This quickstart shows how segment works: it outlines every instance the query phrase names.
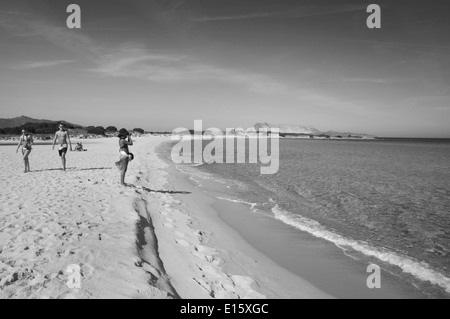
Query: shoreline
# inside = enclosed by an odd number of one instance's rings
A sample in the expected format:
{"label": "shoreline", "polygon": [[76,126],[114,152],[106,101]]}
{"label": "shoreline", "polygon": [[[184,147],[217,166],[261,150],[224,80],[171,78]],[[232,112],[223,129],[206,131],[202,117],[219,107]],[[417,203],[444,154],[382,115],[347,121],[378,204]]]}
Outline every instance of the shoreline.
{"label": "shoreline", "polygon": [[221,261],[222,272],[232,277],[236,275],[249,278],[249,282],[253,282],[253,288],[261,294],[258,298],[281,299],[302,299],[307,298],[328,299],[333,297],[317,288],[307,281],[281,267],[264,254],[257,250],[233,228],[222,219],[220,210],[215,207],[216,199],[196,188],[184,174],[173,168],[169,174],[170,184],[182,189],[190,191],[191,195],[182,198],[184,210],[190,213],[194,221],[195,228],[201,226],[208,232],[205,238],[207,246],[211,246],[218,254]]}
{"label": "shoreline", "polygon": [[[271,262],[281,269],[288,272],[290,276],[302,280],[326,298],[419,298],[425,298],[411,287],[405,290],[406,284],[382,268],[383,288],[371,290],[366,287],[366,280],[369,275],[366,270],[370,263],[365,260],[356,261],[350,258],[339,248],[332,243],[296,229],[269,216],[254,213],[249,204],[232,202],[231,200],[221,199],[211,195],[195,185],[186,174],[175,169],[173,176],[174,183],[205,194],[201,195],[207,199],[193,201],[189,199],[186,200],[190,207],[197,207],[193,211],[200,212],[211,211],[217,218],[214,223],[221,224],[221,228],[227,227],[249,246],[251,250],[255,250],[264,256],[267,263]],[[259,263],[260,270],[264,272],[264,263]],[[201,217],[204,221],[208,216],[203,213]],[[301,292],[297,291],[297,295],[304,296]],[[309,298],[316,298],[313,293]]]}
{"label": "shoreline", "polygon": [[[352,260],[333,244],[298,231],[272,217],[253,213],[248,205],[217,198],[202,190],[161,153],[164,145],[171,142],[167,137],[137,137],[132,150],[136,158],[130,165],[126,180],[130,187],[124,188],[119,185],[119,173],[113,164],[117,154],[117,139],[100,139],[90,146],[87,152],[72,152],[68,154],[68,172],[59,171],[59,159],[50,147],[36,147],[31,154],[31,173],[22,174],[20,156],[14,154],[12,148],[6,147],[0,156],[10,170],[1,172],[6,192],[0,195],[0,298],[80,298],[211,299],[230,299],[389,298],[421,298],[416,294],[403,288],[399,279],[383,272],[383,290],[371,292],[366,286],[367,275],[364,262]],[[81,286],[78,290],[67,286],[69,265],[79,265],[81,270]],[[27,189],[27,196],[21,196],[21,189]]]}
{"label": "shoreline", "polygon": [[[161,170],[152,172],[147,177],[144,172],[138,180],[140,184],[149,184],[158,190],[148,193],[147,210],[154,226],[154,232],[158,240],[159,254],[172,285],[181,298],[195,299],[212,298],[227,299],[300,298],[333,298],[322,292],[306,281],[290,273],[256,250],[221,220],[212,206],[212,199],[187,183],[183,175],[168,163],[159,158]],[[156,161],[151,154],[153,167]]]}
{"label": "shoreline", "polygon": [[[130,187],[124,188],[119,185],[119,172],[113,167],[117,155],[117,139],[101,139],[86,152],[69,152],[67,160],[68,168],[67,172],[61,171],[59,158],[49,145],[35,147],[30,156],[31,172],[26,174],[21,171],[22,160],[13,148],[5,147],[1,155],[2,160],[10,169],[1,172],[6,191],[0,194],[0,299],[94,299],[108,298],[167,299],[217,299],[311,298],[330,298],[309,284],[284,270],[255,250],[215,216],[213,210],[200,200],[210,200],[195,191],[186,191],[186,186],[172,182],[173,172],[153,150],[169,138],[136,138],[133,150],[136,158],[130,165],[126,180]],[[80,287],[69,286],[72,266],[79,267]],[[200,211],[184,204],[190,195]],[[284,285],[279,284],[280,274],[285,278]],[[265,267],[255,266],[255,259],[262,263]],[[26,190],[27,196],[22,196],[22,190]]]}

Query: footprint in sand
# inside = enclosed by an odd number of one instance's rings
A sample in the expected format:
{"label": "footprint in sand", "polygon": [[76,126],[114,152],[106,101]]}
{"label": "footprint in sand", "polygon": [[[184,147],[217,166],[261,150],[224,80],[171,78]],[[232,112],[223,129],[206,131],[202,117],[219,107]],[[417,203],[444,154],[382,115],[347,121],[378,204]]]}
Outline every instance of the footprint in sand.
{"label": "footprint in sand", "polygon": [[205,247],[207,246],[197,245],[199,246],[195,246],[195,250],[200,253],[207,254],[216,254],[216,252],[213,248]]}
{"label": "footprint in sand", "polygon": [[78,248],[73,248],[68,250],[68,255],[77,255],[80,251],[82,249]]}
{"label": "footprint in sand", "polygon": [[221,262],[222,261],[220,258],[213,256],[217,254],[217,253],[214,249],[204,246],[199,245],[194,247],[195,251],[194,253],[192,254],[198,258],[205,260],[209,263],[213,265],[218,266]]}
{"label": "footprint in sand", "polygon": [[192,231],[192,235],[196,236],[201,239],[201,237],[202,239],[204,235],[207,235],[205,231],[195,229]]}
{"label": "footprint in sand", "polygon": [[181,246],[185,247],[189,247],[189,243],[184,240],[175,240],[175,242]]}
{"label": "footprint in sand", "polygon": [[185,234],[181,232],[177,231],[175,233],[176,236],[183,238],[185,237]]}
{"label": "footprint in sand", "polygon": [[217,258],[213,256],[209,255],[205,255],[204,257],[206,261],[212,264],[212,265],[219,266],[222,260],[219,258]]}
{"label": "footprint in sand", "polygon": [[60,258],[64,258],[68,256],[69,256],[70,252],[70,250],[66,249],[61,249],[57,251],[57,257]]}
{"label": "footprint in sand", "polygon": [[173,229],[174,227],[172,224],[168,223],[163,223],[163,226],[169,229]]}
{"label": "footprint in sand", "polygon": [[84,277],[82,278],[87,278],[91,277],[94,272],[95,268],[90,265],[86,263],[87,264],[81,264],[81,275]]}

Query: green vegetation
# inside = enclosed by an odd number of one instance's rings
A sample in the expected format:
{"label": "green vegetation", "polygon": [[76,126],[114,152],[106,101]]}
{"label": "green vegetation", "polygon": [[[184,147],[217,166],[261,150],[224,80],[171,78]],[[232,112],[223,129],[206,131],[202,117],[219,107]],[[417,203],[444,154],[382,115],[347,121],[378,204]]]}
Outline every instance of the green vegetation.
{"label": "green vegetation", "polygon": [[[46,139],[51,138],[59,129],[59,124],[64,124],[65,127],[70,130],[71,136],[82,136],[87,137],[88,135],[105,136],[114,136],[118,131],[117,127],[113,126],[107,126],[106,129],[102,126],[91,126],[85,127],[63,121],[37,120],[23,116],[12,119],[2,119],[0,130],[0,135],[19,136],[24,128],[25,129],[32,134],[39,136]],[[131,132],[139,134],[145,134],[145,131],[141,128],[134,128]],[[12,127],[4,127],[8,125]],[[170,132],[166,133],[170,135]],[[157,134],[156,132],[151,134]]]}
{"label": "green vegetation", "polygon": [[135,128],[134,127],[133,132],[141,133],[139,134],[144,134],[145,132],[143,129],[139,128]]}
{"label": "green vegetation", "polygon": [[114,126],[109,126],[106,128],[106,132],[110,133],[114,133],[118,131],[118,129]]}
{"label": "green vegetation", "polygon": [[[19,126],[7,128],[0,128],[0,135],[21,135],[22,129],[25,129],[32,134],[39,135],[52,135],[59,130],[59,126],[60,122],[45,122],[41,123],[28,123]],[[91,126],[84,128],[75,125],[71,125],[64,123],[65,127],[70,130],[75,134],[88,134],[104,136],[106,135],[106,132],[111,133],[117,132],[117,128],[110,126],[106,129],[101,126]]]}
{"label": "green vegetation", "polygon": [[90,126],[88,127],[87,128],[87,134],[100,135],[104,136],[106,131],[102,126],[92,127],[94,126]]}
{"label": "green vegetation", "polygon": [[[28,131],[33,134],[41,134],[43,135],[48,134],[52,134],[58,131],[59,122],[53,122],[51,123],[27,123],[23,125],[15,127],[10,128],[6,128],[0,129],[0,134],[9,135],[20,135],[22,130],[22,129],[26,129]],[[67,125],[65,126],[69,129],[75,129],[76,127],[72,125]]]}

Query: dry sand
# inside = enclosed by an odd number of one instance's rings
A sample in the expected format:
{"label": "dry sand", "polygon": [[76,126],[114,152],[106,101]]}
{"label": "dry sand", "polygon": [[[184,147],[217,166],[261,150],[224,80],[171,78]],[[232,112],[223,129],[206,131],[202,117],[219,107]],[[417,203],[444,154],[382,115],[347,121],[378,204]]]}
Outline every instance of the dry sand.
{"label": "dry sand", "polygon": [[[21,156],[15,153],[16,146],[0,146],[2,191],[0,195],[0,298],[262,298],[326,298],[330,297],[299,277],[281,268],[244,241],[241,236],[222,221],[204,196],[175,179],[168,164],[156,156],[155,149],[159,144],[170,139],[166,137],[137,137],[131,151],[137,157],[130,165],[126,180],[130,185],[126,187],[119,186],[119,173],[113,164],[118,158],[118,139],[82,140],[87,152],[69,152],[67,156],[67,172],[60,170],[61,165],[57,152],[47,145],[36,145],[30,155],[31,173],[24,174]],[[68,285],[73,265],[80,267],[80,288]]]}

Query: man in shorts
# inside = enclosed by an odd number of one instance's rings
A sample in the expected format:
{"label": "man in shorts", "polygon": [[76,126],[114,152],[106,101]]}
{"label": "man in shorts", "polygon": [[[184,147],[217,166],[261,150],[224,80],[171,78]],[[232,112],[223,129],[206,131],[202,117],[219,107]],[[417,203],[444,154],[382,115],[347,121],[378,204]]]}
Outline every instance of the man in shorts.
{"label": "man in shorts", "polygon": [[59,124],[59,131],[56,132],[55,135],[53,143],[53,151],[57,142],[59,146],[58,152],[59,150],[59,155],[61,158],[64,171],[66,171],[66,154],[68,150],[68,146],[71,152],[72,151],[72,147],[70,138],[68,133],[63,124]]}

